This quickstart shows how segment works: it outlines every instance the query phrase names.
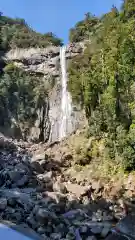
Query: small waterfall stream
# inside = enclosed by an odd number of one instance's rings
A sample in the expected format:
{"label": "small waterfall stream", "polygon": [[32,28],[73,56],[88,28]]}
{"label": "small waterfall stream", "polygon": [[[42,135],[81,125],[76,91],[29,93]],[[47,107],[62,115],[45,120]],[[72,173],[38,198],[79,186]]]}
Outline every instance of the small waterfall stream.
{"label": "small waterfall stream", "polygon": [[72,121],[71,117],[72,111],[72,102],[71,97],[68,91],[67,90],[67,82],[68,80],[66,66],[66,46],[64,46],[60,48],[60,56],[61,74],[61,81],[62,87],[61,104],[61,114],[60,119],[61,119],[60,123],[59,134],[59,139],[60,139],[64,138],[67,134],[68,133],[71,131],[72,127]]}

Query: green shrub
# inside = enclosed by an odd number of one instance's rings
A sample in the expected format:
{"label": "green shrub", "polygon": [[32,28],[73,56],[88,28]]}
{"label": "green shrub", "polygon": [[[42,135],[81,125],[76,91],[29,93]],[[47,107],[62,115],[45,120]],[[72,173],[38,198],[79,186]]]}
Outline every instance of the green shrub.
{"label": "green shrub", "polygon": [[45,48],[49,45],[60,46],[62,45],[62,40],[56,37],[52,32],[44,34],[42,34],[38,33],[31,29],[25,21],[24,19],[20,19],[18,18],[14,19],[10,18],[0,15],[0,48],[6,50],[10,48],[17,48],[15,47],[22,48],[27,48],[34,47]]}

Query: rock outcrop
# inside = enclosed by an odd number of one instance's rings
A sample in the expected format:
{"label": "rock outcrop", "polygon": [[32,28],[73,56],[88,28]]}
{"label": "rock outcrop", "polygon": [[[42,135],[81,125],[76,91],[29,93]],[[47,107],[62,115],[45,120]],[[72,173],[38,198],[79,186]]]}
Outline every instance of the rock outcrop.
{"label": "rock outcrop", "polygon": [[[54,141],[59,139],[59,130],[61,123],[60,117],[61,107],[61,93],[62,89],[61,82],[60,54],[60,47],[53,47],[53,46],[43,49],[38,48],[22,49],[13,49],[8,52],[4,55],[3,60],[7,63],[13,62],[16,66],[30,73],[38,76],[44,79],[46,83],[50,78],[54,78],[54,84],[53,88],[49,91],[48,100],[46,99],[41,108],[37,110],[37,118],[33,124],[33,126],[25,127],[25,124],[21,127],[20,132],[22,132],[22,137],[27,140],[38,141]],[[84,114],[79,108],[75,108],[71,117],[72,125],[72,129],[69,129],[69,134],[75,130],[79,127],[84,124]],[[70,44],[66,46],[66,57],[67,61],[77,55],[82,53],[84,48],[84,43],[78,43],[76,44]],[[14,136],[13,130],[10,136]],[[23,127],[25,129],[22,131]]]}
{"label": "rock outcrop", "polygon": [[[31,73],[35,73],[43,75],[50,75],[55,77],[59,77],[61,73],[60,72],[60,47],[54,47],[53,46],[43,49],[39,48],[21,49],[13,49],[6,53],[5,57],[4,55],[4,60],[7,62],[13,61],[15,65]],[[66,51],[66,55],[67,59],[70,59],[79,54],[83,52],[84,47],[84,43],[79,43],[77,44],[67,45]]]}

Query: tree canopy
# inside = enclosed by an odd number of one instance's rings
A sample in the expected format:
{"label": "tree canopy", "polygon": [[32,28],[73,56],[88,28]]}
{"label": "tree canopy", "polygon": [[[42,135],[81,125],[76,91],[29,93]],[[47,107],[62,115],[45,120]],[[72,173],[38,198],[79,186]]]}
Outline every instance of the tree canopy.
{"label": "tree canopy", "polygon": [[17,48],[15,47],[22,48],[37,47],[44,48],[48,46],[48,45],[61,46],[62,44],[62,40],[58,38],[51,32],[43,34],[35,32],[32,28],[28,26],[28,25],[24,19],[17,18],[15,19],[4,16],[3,16],[1,12],[0,17],[0,48],[6,50],[10,48]]}
{"label": "tree canopy", "polygon": [[[89,135],[96,136],[99,138],[105,138],[107,147],[109,148],[110,158],[115,161],[119,158],[125,169],[135,169],[135,134],[134,136],[135,128],[135,95],[134,91],[135,87],[135,33],[134,29],[135,23],[135,5],[134,0],[124,0],[120,12],[116,7],[112,7],[111,11],[96,20],[93,25],[90,25],[89,21],[93,21],[93,17],[88,15],[89,20],[87,23],[86,18],[81,22],[77,23],[73,31],[70,32],[70,39],[75,41],[75,36],[78,35],[77,39],[83,40],[82,36],[88,40],[84,53],[80,56],[78,56],[71,60],[69,68],[69,82],[68,87],[74,101],[80,104],[85,110],[89,123]],[[79,30],[83,28],[83,32]]]}

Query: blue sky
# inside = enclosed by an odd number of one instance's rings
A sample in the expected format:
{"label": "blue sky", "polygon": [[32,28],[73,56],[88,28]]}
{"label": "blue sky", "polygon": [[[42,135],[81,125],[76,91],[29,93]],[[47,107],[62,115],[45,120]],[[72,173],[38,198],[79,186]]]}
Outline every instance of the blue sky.
{"label": "blue sky", "polygon": [[98,16],[106,12],[111,8],[113,4],[119,8],[121,4],[121,0],[0,0],[0,11],[5,15],[12,17],[17,17],[24,18],[29,25],[34,29],[38,31],[43,33],[51,31],[64,40],[66,44],[68,41],[68,37],[69,29],[74,26],[77,21],[81,20],[86,12],[90,12]]}

